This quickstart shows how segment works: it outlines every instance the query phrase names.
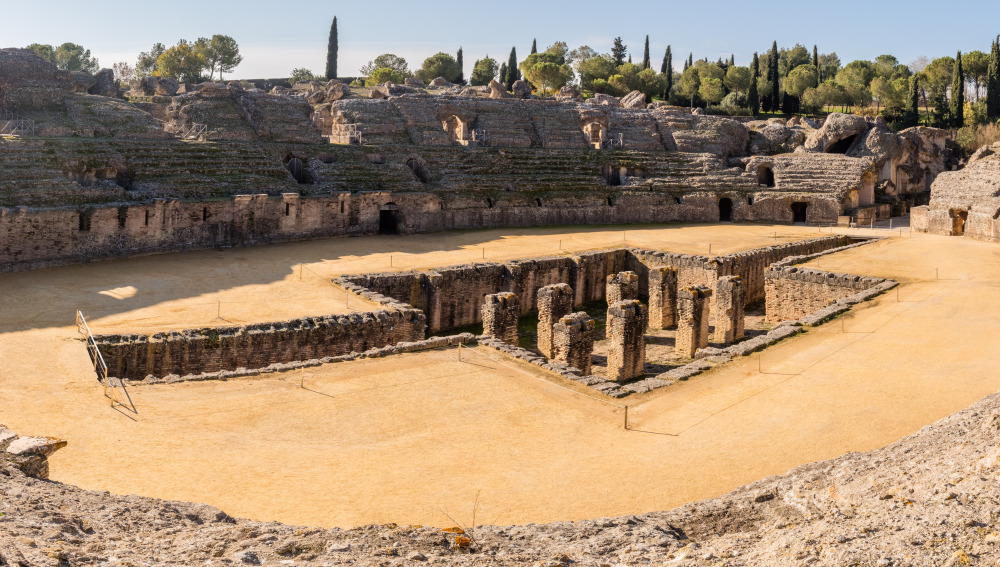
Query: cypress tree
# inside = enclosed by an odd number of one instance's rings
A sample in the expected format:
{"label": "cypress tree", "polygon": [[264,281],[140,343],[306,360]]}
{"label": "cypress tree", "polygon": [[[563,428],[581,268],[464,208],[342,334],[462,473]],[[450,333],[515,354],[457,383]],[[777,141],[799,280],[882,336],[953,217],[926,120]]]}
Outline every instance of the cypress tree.
{"label": "cypress tree", "polygon": [[507,63],[505,62],[501,64],[499,72],[499,78],[498,80],[501,85],[506,85],[507,73]]}
{"label": "cypress tree", "polygon": [[919,92],[918,75],[913,75],[910,80],[909,103],[907,112],[904,120],[907,127],[919,126]]}
{"label": "cypress tree", "polygon": [[953,71],[953,76],[950,107],[951,120],[953,127],[958,128],[964,126],[964,86],[965,78],[962,63],[961,53],[960,50],[957,54]]}
{"label": "cypress tree", "polygon": [[772,93],[769,98],[771,111],[777,111],[781,108],[780,85],[780,80],[778,62],[778,51],[776,41],[774,41],[772,47],[769,57],[768,64],[768,78],[771,83]]}
{"label": "cypress tree", "polygon": [[668,59],[670,47],[668,46],[664,54],[663,60],[662,60],[660,73],[665,74],[668,67]]}
{"label": "cypress tree", "polygon": [[460,85],[465,85],[464,73],[463,50],[461,46],[457,53],[457,62],[460,72],[458,77],[456,83]]}
{"label": "cypress tree", "polygon": [[673,84],[672,57],[671,47],[668,45],[665,54],[665,83],[664,100],[669,101],[670,92],[671,92]]}
{"label": "cypress tree", "polygon": [[513,83],[520,79],[520,74],[517,65],[516,47],[512,47],[512,48],[507,65],[507,75],[505,85],[508,91],[512,90]]}
{"label": "cypress tree", "polygon": [[757,53],[755,51],[751,67],[752,78],[748,89],[747,100],[748,106],[754,117],[758,116],[759,108],[758,81],[759,79],[759,61]]}
{"label": "cypress tree", "polygon": [[632,64],[632,57],[630,53],[628,56],[628,63],[631,64]]}
{"label": "cypress tree", "polygon": [[733,54],[732,53],[730,58],[729,65],[731,66],[735,66],[735,55]]}
{"label": "cypress tree", "polygon": [[534,54],[537,53],[537,40],[533,38],[533,42],[531,48],[530,54]]}
{"label": "cypress tree", "polygon": [[689,67],[693,66],[693,53],[690,53],[689,55],[688,64],[687,66]]}
{"label": "cypress tree", "polygon": [[1000,117],[1000,36],[998,36],[992,46],[988,71],[986,103],[986,108],[987,116],[990,121],[997,121]]}
{"label": "cypress tree", "polygon": [[326,65],[326,77],[328,80],[335,79],[337,75],[338,41],[337,18],[335,15],[332,24],[328,41],[328,51]]}
{"label": "cypress tree", "polygon": [[819,72],[819,67],[818,50],[816,45],[814,44],[812,65],[814,66],[817,71],[817,84],[814,86],[818,86],[821,81],[821,78]]}
{"label": "cypress tree", "polygon": [[651,68],[649,41],[648,34],[645,39],[644,52],[643,60],[642,65],[642,69],[647,69]]}

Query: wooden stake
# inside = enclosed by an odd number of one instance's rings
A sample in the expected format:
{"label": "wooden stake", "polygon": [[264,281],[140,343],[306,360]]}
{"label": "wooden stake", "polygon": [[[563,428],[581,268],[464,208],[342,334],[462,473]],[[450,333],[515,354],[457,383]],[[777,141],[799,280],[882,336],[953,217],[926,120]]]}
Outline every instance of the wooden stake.
{"label": "wooden stake", "polygon": [[628,405],[624,406],[624,429],[627,430],[629,429],[628,418]]}

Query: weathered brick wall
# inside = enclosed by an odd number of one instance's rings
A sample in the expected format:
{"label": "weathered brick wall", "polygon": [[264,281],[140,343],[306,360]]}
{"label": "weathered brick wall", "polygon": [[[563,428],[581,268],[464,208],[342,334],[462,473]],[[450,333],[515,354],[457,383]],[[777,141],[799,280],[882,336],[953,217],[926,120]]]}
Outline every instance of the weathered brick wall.
{"label": "weathered brick wall", "polygon": [[608,275],[606,279],[606,287],[605,300],[609,305],[625,301],[638,299],[639,293],[639,277],[633,272],[629,271],[625,271],[614,274]]}
{"label": "weathered brick wall", "polygon": [[562,316],[553,326],[553,354],[547,358],[572,366],[580,370],[583,375],[590,375],[592,367],[592,356],[596,332],[595,320],[583,311]]}
{"label": "weathered brick wall", "polygon": [[742,339],[745,333],[744,285],[741,276],[725,276],[719,279],[715,293],[716,299],[716,309],[714,341],[718,343],[731,343]]}
{"label": "weathered brick wall", "polygon": [[828,272],[790,266],[769,268],[766,273],[766,320],[772,323],[798,319],[821,309],[834,301],[854,295],[884,282],[884,279]]}
{"label": "weathered brick wall", "polygon": [[554,358],[553,341],[553,327],[562,318],[570,313],[573,307],[573,290],[569,285],[562,283],[547,286],[540,288],[537,293],[537,308],[538,314],[537,337],[537,349],[548,358]]}
{"label": "weathered brick wall", "polygon": [[426,323],[423,313],[414,309],[393,309],[340,316],[328,316],[246,326],[203,329],[145,335],[112,335],[96,337],[97,343],[109,367],[109,375],[136,380],[144,379],[148,375],[159,377],[170,375],[182,376],[243,368],[263,368],[276,363],[285,363],[347,354],[404,342],[416,341],[424,339]]}
{"label": "weathered brick wall", "polygon": [[520,316],[520,305],[517,294],[509,292],[498,293],[485,296],[481,310],[484,330],[485,335],[502,340],[508,344],[518,345],[518,323]]}
{"label": "weathered brick wall", "polygon": [[687,358],[693,358],[698,348],[708,347],[710,299],[713,294],[712,289],[704,286],[691,286],[678,289],[678,316],[677,331],[675,341],[675,351],[680,355]]}
{"label": "weathered brick wall", "polygon": [[649,329],[654,330],[662,330],[676,325],[677,317],[676,312],[678,283],[677,270],[668,267],[649,268],[648,284],[649,312]]}
{"label": "weathered brick wall", "polygon": [[646,306],[636,300],[617,302],[609,306],[607,314],[607,337],[610,343],[607,359],[607,379],[618,382],[625,381],[644,374],[645,351],[644,332],[648,324],[648,314]]}

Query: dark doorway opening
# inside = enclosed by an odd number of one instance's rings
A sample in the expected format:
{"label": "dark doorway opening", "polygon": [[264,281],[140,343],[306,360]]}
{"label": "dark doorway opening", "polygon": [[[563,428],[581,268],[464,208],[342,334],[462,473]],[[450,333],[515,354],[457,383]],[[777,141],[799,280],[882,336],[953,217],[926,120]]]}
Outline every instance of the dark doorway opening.
{"label": "dark doorway opening", "polygon": [[393,210],[381,210],[379,220],[379,235],[392,235],[399,234],[397,211]]}
{"label": "dark doorway opening", "polygon": [[606,165],[603,169],[603,176],[605,179],[608,186],[620,186],[622,183],[620,166],[616,165]]}
{"label": "dark doorway opening", "polygon": [[953,221],[952,236],[963,236],[964,234],[968,216],[968,211],[951,209],[950,213]]}
{"label": "dark doorway opening", "polygon": [[719,220],[722,222],[732,222],[733,203],[731,199],[727,198],[721,198],[718,204],[719,210]]}
{"label": "dark doorway opening", "polygon": [[771,187],[775,187],[775,176],[772,168],[765,166],[760,166],[757,171],[758,183],[760,186]]}
{"label": "dark doorway opening", "polygon": [[828,146],[825,153],[829,153],[846,154],[847,152],[857,139],[859,135],[857,134],[838,141]]}
{"label": "dark doorway opening", "polygon": [[807,222],[807,211],[809,204],[804,202],[796,202],[791,204],[791,210],[793,214],[793,223],[803,223]]}
{"label": "dark doorway opening", "polygon": [[422,183],[428,183],[429,179],[429,176],[426,170],[420,162],[415,158],[410,158],[405,163],[407,167],[411,170],[416,178]]}

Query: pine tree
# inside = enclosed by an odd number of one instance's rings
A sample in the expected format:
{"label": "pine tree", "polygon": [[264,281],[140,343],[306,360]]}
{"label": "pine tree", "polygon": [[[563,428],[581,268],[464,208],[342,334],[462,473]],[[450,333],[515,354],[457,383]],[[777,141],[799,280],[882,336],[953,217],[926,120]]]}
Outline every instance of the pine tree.
{"label": "pine tree", "polygon": [[772,93],[769,98],[770,105],[770,110],[776,112],[781,108],[780,85],[780,81],[778,61],[778,51],[776,41],[774,41],[769,55],[768,64],[768,78],[771,83]]}
{"label": "pine tree", "polygon": [[952,126],[956,128],[961,128],[964,124],[964,102],[965,104],[964,89],[965,78],[962,63],[961,53],[960,50],[957,54],[953,70],[953,77],[951,91],[951,99],[949,108],[951,117]]}
{"label": "pine tree", "polygon": [[466,83],[464,76],[463,50],[461,46],[457,53],[457,63],[460,71],[457,79],[455,84],[465,85]]}
{"label": "pine tree", "polygon": [[332,23],[328,41],[328,51],[326,65],[326,77],[328,80],[335,79],[337,75],[338,43],[337,16],[335,16]]}
{"label": "pine tree", "polygon": [[664,100],[669,101],[670,93],[672,89],[673,83],[672,56],[671,49],[669,45],[666,49],[664,60],[665,73],[665,81]]}
{"label": "pine tree", "polygon": [[988,71],[986,103],[986,110],[987,116],[990,121],[997,121],[1000,117],[1000,36],[998,36],[992,46]]}
{"label": "pine tree", "polygon": [[536,54],[537,52],[537,40],[533,38],[533,42],[531,48],[530,54]]}
{"label": "pine tree", "polygon": [[499,83],[502,85],[506,85],[507,73],[507,63],[505,62],[501,64],[499,72]]}
{"label": "pine tree", "polygon": [[518,65],[516,53],[516,47],[512,47],[512,48],[507,65],[507,75],[505,85],[508,91],[512,90],[513,83],[520,79],[520,74],[517,65]]}
{"label": "pine tree", "polygon": [[649,39],[648,34],[645,39],[644,52],[642,65],[642,69],[649,69],[651,66],[650,56]]}
{"label": "pine tree", "polygon": [[612,57],[616,67],[624,64],[627,51],[627,46],[625,45],[620,37],[616,37],[613,42],[612,51]]}
{"label": "pine tree", "polygon": [[748,90],[747,99],[747,103],[750,110],[755,117],[758,115],[759,109],[758,81],[759,79],[759,61],[757,53],[755,51],[751,67],[751,72],[752,78]]}
{"label": "pine tree", "polygon": [[904,122],[907,127],[919,126],[919,92],[918,75],[913,75],[910,80],[909,103],[907,111],[904,117]]}

